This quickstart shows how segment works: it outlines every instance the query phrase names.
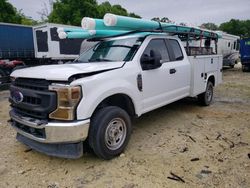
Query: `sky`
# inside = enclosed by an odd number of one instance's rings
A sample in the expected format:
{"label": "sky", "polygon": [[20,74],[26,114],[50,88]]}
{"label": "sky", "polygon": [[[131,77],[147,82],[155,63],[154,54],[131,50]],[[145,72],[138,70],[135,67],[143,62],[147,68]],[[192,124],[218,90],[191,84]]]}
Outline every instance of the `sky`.
{"label": "sky", "polygon": [[[218,24],[228,21],[233,18],[242,20],[246,19],[250,19],[250,0],[150,0],[109,0],[110,4],[119,4],[128,10],[128,12],[133,12],[139,15],[143,18],[148,19],[155,17],[167,17],[171,20],[177,23],[181,23],[182,22],[194,25],[200,25],[203,23],[210,22]],[[34,19],[39,20],[40,16],[37,12],[41,11],[44,7],[44,3],[49,5],[49,0],[7,0],[12,4],[18,9],[22,9],[22,11],[26,16],[30,16]],[[97,0],[100,3],[108,0]]]}

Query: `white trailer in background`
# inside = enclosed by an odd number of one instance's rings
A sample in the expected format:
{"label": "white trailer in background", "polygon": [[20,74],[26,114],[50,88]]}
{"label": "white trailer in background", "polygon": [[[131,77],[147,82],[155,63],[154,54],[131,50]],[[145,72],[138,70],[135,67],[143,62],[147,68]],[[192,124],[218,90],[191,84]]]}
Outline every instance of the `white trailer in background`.
{"label": "white trailer in background", "polygon": [[238,62],[239,58],[239,43],[240,37],[238,36],[229,34],[221,31],[218,31],[216,32],[222,36],[222,38],[218,39],[218,46],[217,51],[218,49],[218,54],[224,55],[223,56],[223,66],[229,66],[233,68],[236,63]]}
{"label": "white trailer in background", "polygon": [[57,31],[57,28],[61,27],[66,28],[74,28],[81,29],[81,27],[72,26],[59,24],[47,23],[45,24],[40,25],[33,27],[34,46],[35,56],[38,59],[42,59],[44,63],[45,60],[49,63],[55,61],[61,61],[63,62],[76,59],[79,56],[81,44],[84,39],[59,39]]}

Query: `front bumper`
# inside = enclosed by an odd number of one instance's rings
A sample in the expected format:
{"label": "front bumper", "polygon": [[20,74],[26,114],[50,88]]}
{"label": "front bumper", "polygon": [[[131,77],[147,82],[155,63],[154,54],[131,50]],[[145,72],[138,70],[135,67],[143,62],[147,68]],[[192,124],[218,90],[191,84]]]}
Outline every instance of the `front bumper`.
{"label": "front bumper", "polygon": [[90,121],[89,119],[80,121],[66,122],[60,121],[62,122],[46,122],[32,118],[20,116],[17,114],[12,110],[10,113],[11,120],[10,122],[13,128],[21,135],[35,141],[42,143],[50,143],[48,144],[57,143],[74,143],[86,140],[88,133]]}
{"label": "front bumper", "polygon": [[83,154],[83,144],[82,142],[72,143],[67,143],[51,144],[38,142],[30,139],[18,133],[17,134],[16,139],[22,143],[33,149],[37,151],[48,155],[51,156],[66,158],[76,159],[81,157]]}

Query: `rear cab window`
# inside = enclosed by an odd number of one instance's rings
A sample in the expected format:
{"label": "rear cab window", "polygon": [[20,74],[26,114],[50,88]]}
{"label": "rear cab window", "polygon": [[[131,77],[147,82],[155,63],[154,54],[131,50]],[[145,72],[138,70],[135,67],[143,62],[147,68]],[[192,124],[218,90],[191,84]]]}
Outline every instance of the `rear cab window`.
{"label": "rear cab window", "polygon": [[181,47],[178,41],[174,39],[168,39],[167,42],[172,51],[173,55],[172,54],[173,61],[178,61],[183,60],[184,57],[183,54]]}

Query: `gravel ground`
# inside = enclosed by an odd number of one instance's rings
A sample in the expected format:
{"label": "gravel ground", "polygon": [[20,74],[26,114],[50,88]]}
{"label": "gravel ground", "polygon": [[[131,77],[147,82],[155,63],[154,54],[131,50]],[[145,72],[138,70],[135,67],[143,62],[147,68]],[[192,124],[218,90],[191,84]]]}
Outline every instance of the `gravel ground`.
{"label": "gravel ground", "polygon": [[0,144],[0,187],[46,187],[50,188],[65,187],[115,187],[127,188],[144,187],[211,187],[250,187],[250,73],[242,73],[239,66],[224,71],[224,83],[216,88],[214,103],[208,107],[200,107],[194,99],[185,99],[146,114],[134,121],[133,133],[127,149],[121,156],[109,161],[104,161],[97,158],[91,153],[86,153],[82,158],[75,160],[62,159],[48,156],[31,150],[15,140],[15,131],[7,124],[9,107],[8,100],[8,92],[0,92]]}

